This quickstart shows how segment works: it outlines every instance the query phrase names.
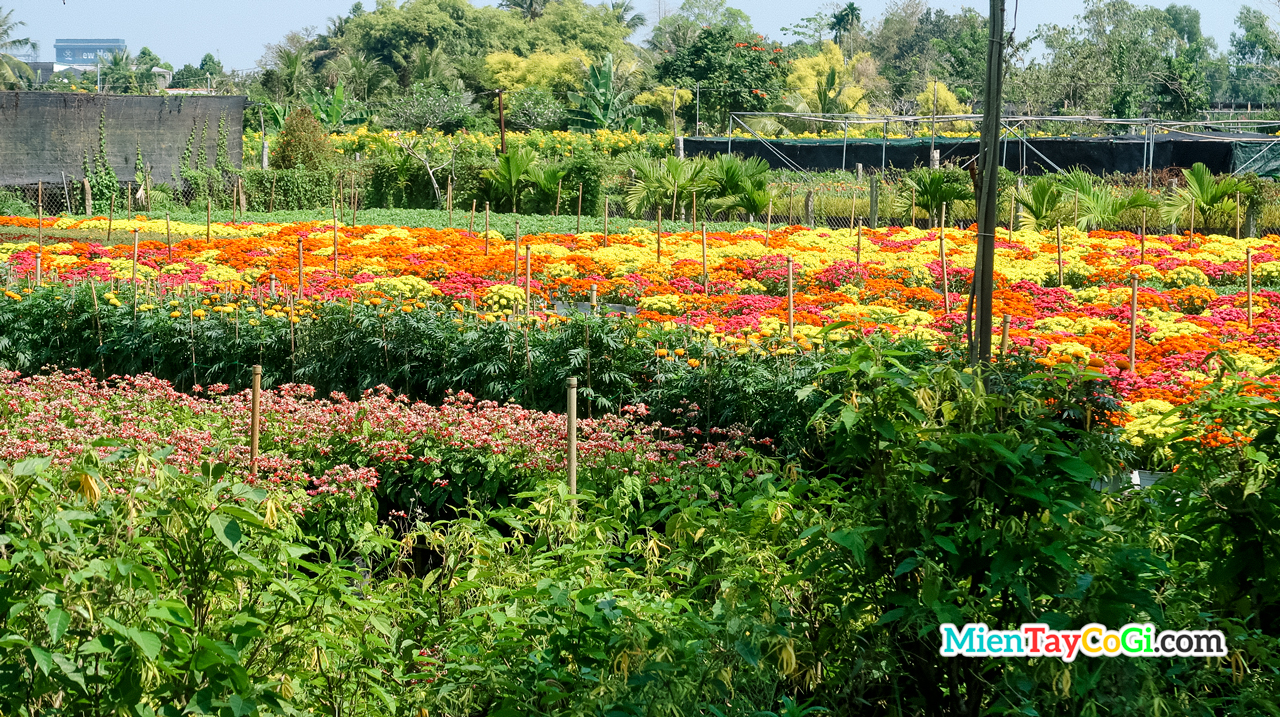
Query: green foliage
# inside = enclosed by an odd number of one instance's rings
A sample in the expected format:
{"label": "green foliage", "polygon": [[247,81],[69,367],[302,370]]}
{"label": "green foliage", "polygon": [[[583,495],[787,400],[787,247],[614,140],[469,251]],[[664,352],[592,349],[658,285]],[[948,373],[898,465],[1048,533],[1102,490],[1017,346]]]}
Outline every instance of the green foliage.
{"label": "green foliage", "polygon": [[93,213],[105,216],[110,210],[113,197],[120,198],[122,191],[119,181],[107,158],[106,147],[105,107],[100,115],[98,133],[98,147],[92,158],[85,156],[82,169],[85,176],[89,181],[93,202]]}
{"label": "green foliage", "polygon": [[701,95],[701,111],[704,121],[712,119],[720,130],[727,130],[730,111],[765,111],[771,107],[770,95],[780,97],[784,90],[786,54],[771,51],[781,47],[776,43],[759,44],[760,40],[752,34],[743,34],[726,27],[713,27],[699,32],[691,44],[663,57],[654,70],[659,82],[687,88],[697,82],[703,87],[717,89]]}
{"label": "green foliage", "polygon": [[1027,187],[1020,189],[1016,195],[1016,200],[1021,209],[1019,213],[1021,220],[1020,227],[1029,227],[1038,231],[1049,228],[1051,220],[1062,196],[1060,188],[1051,178],[1038,178]]}
{"label": "green foliage", "polygon": [[1216,179],[1203,163],[1196,162],[1191,169],[1182,169],[1186,183],[1163,206],[1162,215],[1166,222],[1189,226],[1193,220],[1197,228],[1223,228],[1234,225],[1238,209],[1237,200],[1247,198],[1253,193],[1253,186],[1235,177]]}
{"label": "green foliage", "polygon": [[640,127],[639,113],[642,109],[631,101],[635,98],[635,92],[623,88],[619,77],[615,77],[614,56],[607,53],[601,61],[593,64],[588,70],[587,77],[580,92],[569,94],[569,99],[577,107],[569,111],[569,125],[572,130],[587,131],[595,129],[628,129],[638,131]]}
{"label": "green foliage", "polygon": [[308,108],[302,107],[292,111],[286,119],[279,138],[271,151],[270,164],[273,169],[303,169],[318,171],[329,169],[335,160],[336,154],[323,128]]}
{"label": "green foliage", "polygon": [[498,210],[504,202],[513,213],[518,212],[520,196],[526,191],[530,180],[529,171],[536,158],[535,152],[525,147],[516,147],[504,154],[500,154],[496,168],[486,171],[484,176],[492,189],[493,195],[497,201],[492,208]]}
{"label": "green foliage", "polygon": [[408,93],[390,102],[381,110],[379,118],[386,127],[393,129],[419,131],[426,129],[436,129],[450,134],[461,129],[476,129],[479,112],[473,93],[442,88],[423,82],[413,84]]}
{"label": "green foliage", "polygon": [[245,188],[249,211],[264,212],[271,208],[277,211],[329,209],[333,192],[334,176],[332,172],[296,168],[263,170],[247,169],[240,172]]}
{"label": "green foliage", "polygon": [[0,215],[13,216],[31,216],[35,214],[34,206],[27,203],[15,190],[0,189]]}

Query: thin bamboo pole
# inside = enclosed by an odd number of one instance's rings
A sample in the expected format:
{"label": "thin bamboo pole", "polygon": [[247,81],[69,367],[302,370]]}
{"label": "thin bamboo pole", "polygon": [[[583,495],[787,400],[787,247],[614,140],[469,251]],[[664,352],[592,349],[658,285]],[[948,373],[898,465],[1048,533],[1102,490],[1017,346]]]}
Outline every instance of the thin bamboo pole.
{"label": "thin bamboo pole", "polygon": [[[577,494],[577,388],[578,381],[577,377],[568,377],[566,418],[567,422],[567,468],[569,487],[569,492],[572,496]],[[576,511],[576,498],[571,503]]]}
{"label": "thin bamboo pole", "polygon": [[582,209],[583,189],[583,184],[579,183],[578,187],[577,206],[577,215],[576,234],[581,234]]}
{"label": "thin bamboo pole", "polygon": [[261,419],[260,410],[261,406],[260,401],[262,365],[253,365],[252,370],[251,411],[251,423],[250,454],[251,472],[256,474],[258,465],[259,441]]}
{"label": "thin bamboo pole", "polygon": [[468,233],[474,237],[474,225],[477,202],[477,200],[473,199],[473,203],[470,215]]}
{"label": "thin bamboo pole", "polygon": [[1140,264],[1145,264],[1145,240],[1146,228],[1147,212],[1146,208],[1143,208],[1142,213],[1142,221],[1140,235],[1139,234],[1140,242]]}
{"label": "thin bamboo pole", "polygon": [[1001,350],[1001,355],[1007,355],[1009,344],[1009,335],[1011,318],[1009,314],[1004,314],[1002,321]]}
{"label": "thin bamboo pole", "polygon": [[113,226],[115,196],[114,191],[109,198],[109,212],[107,236],[107,243],[110,244],[111,237]]}
{"label": "thin bamboo pole", "polygon": [[484,252],[485,256],[489,256],[490,242],[489,234],[490,230],[490,205],[487,201],[485,205],[484,230]]}
{"label": "thin bamboo pole", "polygon": [[519,220],[517,219],[515,223],[515,228],[513,254],[513,284],[518,283],[519,260],[520,238]]}
{"label": "thin bamboo pole", "polygon": [[1253,267],[1252,252],[1251,248],[1246,248],[1246,288],[1247,302],[1246,307],[1247,327],[1253,328]]}
{"label": "thin bamboo pole", "polygon": [[609,245],[608,236],[609,205],[609,199],[606,195],[605,199],[604,210],[603,235],[603,245],[607,247]]}
{"label": "thin bamboo pole", "polygon": [[794,341],[794,259],[788,255],[787,260],[787,315],[789,339]]}
{"label": "thin bamboo pole", "polygon": [[447,191],[448,219],[449,228],[453,228],[453,215],[454,211],[453,194],[453,179],[451,175],[448,180]]}
{"label": "thin bamboo pole", "polygon": [[530,310],[531,289],[530,291],[531,281],[531,247],[526,244],[525,251],[525,274],[524,278],[525,282],[525,313],[527,317]]}
{"label": "thin bamboo pole", "polygon": [[1139,276],[1135,272],[1131,276],[1131,280],[1130,325],[1130,336],[1128,356],[1131,370],[1137,372],[1136,359],[1137,319],[1138,290]]}
{"label": "thin bamboo pole", "polygon": [[170,212],[166,212],[166,237],[168,256],[168,261],[172,263],[172,242],[171,229]]}
{"label": "thin bamboo pole", "polygon": [[[37,198],[37,244],[35,270],[35,283],[38,288],[42,285],[42,264],[43,242],[42,234],[43,230],[43,183],[38,181]],[[136,266],[136,255],[135,257],[135,268]]]}
{"label": "thin bamboo pole", "polygon": [[131,285],[133,293],[133,312],[136,319],[137,313],[137,297],[138,293],[137,276],[137,272],[139,248],[138,228],[132,229],[133,239],[133,244],[131,274]]}
{"label": "thin bamboo pole", "polygon": [[336,275],[338,271],[338,255],[339,251],[338,242],[338,200],[336,196],[333,203],[333,271]]}
{"label": "thin bamboo pole", "polygon": [[563,179],[558,180],[557,187],[555,204],[553,208],[553,216],[558,216],[558,211],[560,204],[561,200],[562,184]]}
{"label": "thin bamboo pole", "polygon": [[1061,225],[1060,221],[1057,225],[1056,237],[1057,249],[1057,264],[1059,287],[1062,287],[1064,283],[1064,275],[1062,255],[1062,242]]}

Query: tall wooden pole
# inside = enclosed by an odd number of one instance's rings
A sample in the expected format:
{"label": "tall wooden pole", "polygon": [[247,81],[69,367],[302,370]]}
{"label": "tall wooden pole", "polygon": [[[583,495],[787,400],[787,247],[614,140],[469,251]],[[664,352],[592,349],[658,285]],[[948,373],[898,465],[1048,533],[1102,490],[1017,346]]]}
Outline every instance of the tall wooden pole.
{"label": "tall wooden pole", "polygon": [[[41,286],[42,278],[42,263],[43,241],[42,235],[43,227],[43,194],[42,189],[43,183],[38,181],[37,198],[37,244],[35,270],[35,283],[37,287]],[[136,255],[135,257],[135,267],[136,265]]]}
{"label": "tall wooden pole", "polygon": [[1246,285],[1247,303],[1246,307],[1247,327],[1253,328],[1253,273],[1252,252],[1251,248],[1246,248]]}
{"label": "tall wooden pole", "polygon": [[338,270],[338,254],[339,250],[338,243],[338,218],[337,214],[338,206],[338,200],[335,196],[334,205],[333,232],[333,272],[336,274]]}
{"label": "tall wooden pole", "polygon": [[485,227],[484,232],[484,255],[488,257],[489,253],[490,240],[489,236],[490,228],[490,206],[489,202],[486,202],[485,207],[485,212],[484,223]]}
{"label": "tall wooden pole", "polygon": [[991,357],[995,237],[997,221],[997,203],[999,158],[998,154],[1003,96],[1004,54],[1004,0],[990,0],[989,39],[983,115],[979,153],[980,187],[978,220],[979,232],[974,275],[974,296],[976,325],[973,336],[976,340],[971,348],[970,363],[989,362]]}
{"label": "tall wooden pole", "polygon": [[513,284],[518,283],[519,256],[520,242],[519,219],[517,219],[515,223],[515,239],[513,251]]}
{"label": "tall wooden pole", "polygon": [[705,221],[702,225],[701,238],[704,296],[709,296],[709,276],[707,258],[707,243]]}
{"label": "tall wooden pole", "polygon": [[1137,313],[1138,299],[1138,289],[1139,277],[1137,273],[1133,273],[1131,277],[1130,326],[1130,338],[1128,356],[1131,369],[1136,373],[1137,369],[1136,362]]}
{"label": "tall wooden pole", "polygon": [[[577,494],[577,388],[578,381],[577,377],[568,377],[566,418],[567,422],[567,468],[569,487],[569,492],[572,496]],[[576,509],[576,499],[572,503]]]}
{"label": "tall wooden pole", "polygon": [[794,259],[788,255],[787,260],[787,314],[789,339],[794,341]]}
{"label": "tall wooden pole", "polygon": [[259,438],[261,421],[260,410],[260,401],[262,366],[255,364],[252,368],[251,411],[251,427],[250,454],[251,472],[256,474],[257,470],[259,447]]}
{"label": "tall wooden pole", "polygon": [[579,183],[578,187],[577,206],[577,217],[576,234],[581,234],[582,207],[583,191],[583,184]]}

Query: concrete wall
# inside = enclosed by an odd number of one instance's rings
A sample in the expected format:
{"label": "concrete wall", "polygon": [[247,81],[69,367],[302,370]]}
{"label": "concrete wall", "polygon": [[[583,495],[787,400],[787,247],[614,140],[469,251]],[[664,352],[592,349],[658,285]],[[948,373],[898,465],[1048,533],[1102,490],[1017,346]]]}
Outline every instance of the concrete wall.
{"label": "concrete wall", "polygon": [[86,152],[92,157],[97,151],[99,120],[105,107],[105,133],[107,159],[122,182],[134,179],[136,153],[140,146],[144,162],[151,165],[153,182],[171,184],[193,126],[197,132],[193,158],[198,151],[200,133],[207,119],[209,127],[205,142],[208,160],[211,164],[216,155],[219,120],[224,112],[227,120],[228,148],[232,164],[239,168],[242,158],[243,114],[247,98],[240,96],[134,96],[80,93],[0,92],[0,185],[32,184],[38,181],[61,183],[62,174],[83,178],[83,159]]}

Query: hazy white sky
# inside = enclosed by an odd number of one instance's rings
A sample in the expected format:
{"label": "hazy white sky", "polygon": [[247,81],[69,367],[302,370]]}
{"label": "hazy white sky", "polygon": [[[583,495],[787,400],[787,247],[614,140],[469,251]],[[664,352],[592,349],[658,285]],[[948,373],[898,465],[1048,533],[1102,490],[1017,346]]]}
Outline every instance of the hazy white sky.
{"label": "hazy white sky", "polygon": [[[122,38],[134,52],[146,45],[177,68],[186,63],[196,64],[205,52],[214,52],[228,69],[251,69],[267,43],[277,41],[288,31],[310,25],[324,28],[328,18],[345,12],[354,0],[221,0],[217,2],[142,0],[23,0],[15,5],[11,0],[0,7],[16,10],[12,19],[25,21],[26,26],[18,29],[18,37],[29,36],[41,44],[41,60],[52,61],[55,38]],[[729,0],[729,4],[750,14],[757,30],[775,39],[788,40],[779,30],[827,5],[830,0]],[[1040,23],[1068,24],[1083,7],[1083,0],[1026,0],[1016,4],[1018,36],[1025,37]],[[1203,30],[1226,48],[1238,9],[1247,3],[1240,0],[1180,0],[1201,10]],[[860,1],[865,22],[883,14],[887,0]],[[965,6],[975,6],[985,14],[988,3],[931,0],[931,5],[953,11]],[[634,3],[646,14],[654,15],[654,0],[639,0]],[[1015,0],[1006,0],[1011,23],[1015,9]],[[638,41],[647,33],[644,29],[631,39]],[[668,7],[679,7],[679,0],[669,0]],[[1169,3],[1162,0],[1151,4],[1165,8]],[[374,7],[377,0],[366,0],[366,7]]]}

